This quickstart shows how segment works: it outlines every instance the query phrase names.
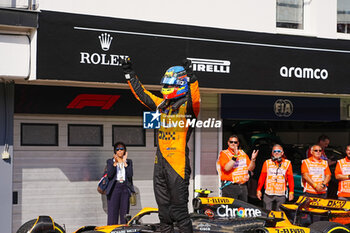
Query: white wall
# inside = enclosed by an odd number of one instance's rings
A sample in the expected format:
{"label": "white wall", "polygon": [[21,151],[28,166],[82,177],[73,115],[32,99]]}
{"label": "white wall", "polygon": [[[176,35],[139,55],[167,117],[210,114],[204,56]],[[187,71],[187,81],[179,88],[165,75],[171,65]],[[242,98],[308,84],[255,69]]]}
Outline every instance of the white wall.
{"label": "white wall", "polygon": [[181,0],[177,1],[151,0],[134,0],[124,1],[106,0],[102,1],[88,0],[77,0],[73,1],[69,0],[54,1],[50,0],[41,0],[39,7],[42,10],[46,10],[67,12],[79,14],[85,14],[121,18],[170,23],[211,27],[261,32],[289,34],[295,35],[314,36],[324,38],[334,38],[350,39],[350,35],[336,32],[337,14],[337,0],[318,1],[304,0],[304,30],[276,28],[276,0],[222,0],[217,2],[209,0]]}
{"label": "white wall", "polygon": [[116,1],[114,0],[97,1],[89,0],[77,0],[73,1],[69,0],[54,1],[50,0],[40,0],[40,10],[46,10],[70,12],[74,13],[107,16],[112,17],[171,23],[212,27],[266,32],[273,31],[275,27],[275,1],[271,0],[267,1],[255,0],[222,0],[217,2],[209,0],[180,0],[176,1],[150,0],[145,1],[141,0]]}
{"label": "white wall", "polygon": [[[195,169],[196,167],[196,184],[195,182],[196,188],[205,188],[214,192],[210,196],[219,196],[219,179],[216,168],[216,162],[220,151],[219,142],[221,140],[220,136],[219,129],[210,129],[202,128],[200,138],[201,136],[200,145],[200,155],[195,155],[200,157],[200,163],[196,164]],[[201,93],[201,108],[200,115],[199,119],[205,120],[211,118],[220,119],[219,110],[219,95],[217,94]]]}
{"label": "white wall", "polygon": [[30,58],[30,44],[29,37],[24,35],[8,35],[0,34],[0,78],[9,79],[24,79],[29,76]]}

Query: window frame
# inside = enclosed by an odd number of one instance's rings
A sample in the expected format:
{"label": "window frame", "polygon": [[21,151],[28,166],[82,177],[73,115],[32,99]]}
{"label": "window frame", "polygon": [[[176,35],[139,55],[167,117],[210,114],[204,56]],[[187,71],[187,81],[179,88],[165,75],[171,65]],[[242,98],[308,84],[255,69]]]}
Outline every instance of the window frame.
{"label": "window frame", "polygon": [[[102,124],[67,124],[67,146],[71,146],[73,147],[77,146],[90,147],[103,147],[104,145],[104,125]],[[74,144],[70,143],[70,126],[81,126],[85,127],[87,126],[96,127],[100,128],[100,144]]]}
{"label": "window frame", "polygon": [[113,124],[112,127],[112,145],[113,147],[116,142],[114,136],[115,135],[114,130],[116,127],[125,128],[141,128],[143,133],[143,140],[142,144],[128,144],[124,141],[122,142],[124,142],[126,146],[139,147],[145,147],[146,145],[146,131],[143,127],[142,125],[119,125]]}
{"label": "window frame", "polygon": [[302,4],[302,9],[301,7],[302,13],[302,17],[300,29],[298,26],[299,26],[298,24],[294,24],[298,27],[292,27],[278,26],[278,24],[293,25],[295,25],[292,23],[284,23],[277,21],[278,9],[278,0],[276,0],[276,21],[275,26],[278,30],[279,29],[296,30],[301,31],[305,30],[305,2],[302,0],[301,0]]}
{"label": "window frame", "polygon": [[[344,16],[345,15],[350,15],[350,10],[346,10],[346,8],[341,10],[338,9],[339,5],[339,0],[337,0],[337,4],[336,8],[337,10],[336,19],[337,17],[336,22],[336,33],[338,34],[345,35],[349,35],[350,33],[350,20],[349,23],[339,23],[339,18],[338,18],[340,14],[338,13],[340,12],[344,12]],[[339,27],[339,25],[343,25],[345,29],[344,33],[343,31],[338,31]],[[348,14],[347,13],[348,11]]]}
{"label": "window frame", "polygon": [[[24,122],[20,123],[20,145],[23,146],[58,146],[59,144],[58,142],[59,128],[57,123],[31,123]],[[55,132],[54,136],[55,138],[55,143],[53,144],[33,144],[23,143],[23,136],[24,138],[23,131],[23,126],[27,126],[25,125],[30,126],[54,126]]]}

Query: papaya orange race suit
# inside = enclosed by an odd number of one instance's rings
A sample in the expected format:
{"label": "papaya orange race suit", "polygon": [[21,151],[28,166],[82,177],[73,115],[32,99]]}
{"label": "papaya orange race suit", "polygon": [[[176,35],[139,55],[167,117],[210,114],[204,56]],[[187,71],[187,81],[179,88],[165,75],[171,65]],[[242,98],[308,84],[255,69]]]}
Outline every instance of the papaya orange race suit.
{"label": "papaya orange race suit", "polygon": [[[159,217],[161,224],[161,232],[173,232],[173,222],[177,222],[181,232],[192,232],[192,224],[189,216],[188,207],[188,199],[189,193],[188,189],[191,170],[190,167],[188,141],[193,127],[186,122],[195,120],[198,115],[200,106],[200,96],[197,78],[192,74],[187,74],[190,78],[188,92],[186,96],[176,99],[165,100],[154,95],[145,89],[136,76],[132,71],[128,83],[133,93],[139,101],[153,111],[159,110],[160,114],[161,126],[158,131],[157,144],[158,145],[155,160],[153,183],[155,196],[159,211]],[[167,124],[163,125],[164,120]]]}

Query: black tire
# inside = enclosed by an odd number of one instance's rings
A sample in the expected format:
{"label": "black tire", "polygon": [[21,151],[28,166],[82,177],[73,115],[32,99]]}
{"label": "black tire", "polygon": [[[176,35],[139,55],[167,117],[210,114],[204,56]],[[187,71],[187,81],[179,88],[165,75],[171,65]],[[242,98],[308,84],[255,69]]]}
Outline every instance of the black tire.
{"label": "black tire", "polygon": [[315,222],[310,225],[309,228],[324,233],[343,233],[350,232],[350,229],[343,225],[339,223],[334,222],[322,221],[318,221],[320,222]]}
{"label": "black tire", "polygon": [[[33,219],[31,220],[30,220],[25,223],[18,229],[16,233],[26,233],[32,228],[35,223],[37,219]],[[53,224],[55,224],[55,228],[52,232],[51,230],[50,233],[65,233],[65,231],[59,224],[55,223]]]}

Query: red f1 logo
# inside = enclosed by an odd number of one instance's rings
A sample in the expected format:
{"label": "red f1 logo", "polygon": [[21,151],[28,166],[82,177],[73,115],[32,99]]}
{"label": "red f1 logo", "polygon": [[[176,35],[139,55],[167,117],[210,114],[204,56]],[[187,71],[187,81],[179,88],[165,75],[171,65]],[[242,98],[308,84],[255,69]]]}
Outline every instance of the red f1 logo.
{"label": "red f1 logo", "polygon": [[113,105],[120,97],[120,95],[112,95],[92,94],[79,94],[67,107],[67,108],[76,109],[81,109],[85,107],[101,107],[101,109],[106,110],[110,109]]}

